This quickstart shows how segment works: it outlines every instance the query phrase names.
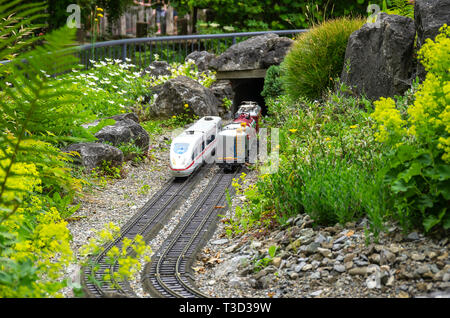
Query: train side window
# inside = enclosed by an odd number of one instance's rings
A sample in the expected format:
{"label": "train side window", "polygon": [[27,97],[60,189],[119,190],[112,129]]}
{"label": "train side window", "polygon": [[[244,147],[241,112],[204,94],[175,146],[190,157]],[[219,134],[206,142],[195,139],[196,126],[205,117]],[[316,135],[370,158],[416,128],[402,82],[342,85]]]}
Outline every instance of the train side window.
{"label": "train side window", "polygon": [[203,151],[205,147],[205,143],[203,140],[201,146],[201,151]]}
{"label": "train side window", "polygon": [[208,145],[213,141],[215,140],[215,135],[211,135],[207,140],[207,145]]}

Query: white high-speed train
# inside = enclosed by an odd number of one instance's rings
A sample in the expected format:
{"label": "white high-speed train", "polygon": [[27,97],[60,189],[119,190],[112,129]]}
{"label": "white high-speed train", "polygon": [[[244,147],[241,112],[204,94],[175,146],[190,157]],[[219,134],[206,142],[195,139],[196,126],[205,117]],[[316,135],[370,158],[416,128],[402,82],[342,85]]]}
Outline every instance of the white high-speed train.
{"label": "white high-speed train", "polygon": [[217,137],[221,129],[222,119],[216,116],[207,116],[202,118],[185,130],[179,135],[173,139],[170,151],[170,169],[173,176],[178,177],[183,177],[188,176],[205,162],[212,162],[216,151]]}

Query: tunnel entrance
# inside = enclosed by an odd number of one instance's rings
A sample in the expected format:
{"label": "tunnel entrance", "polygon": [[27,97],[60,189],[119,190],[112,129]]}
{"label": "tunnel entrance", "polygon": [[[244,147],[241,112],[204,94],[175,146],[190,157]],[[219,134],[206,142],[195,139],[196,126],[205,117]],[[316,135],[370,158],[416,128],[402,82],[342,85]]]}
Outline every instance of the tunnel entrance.
{"label": "tunnel entrance", "polygon": [[267,109],[264,98],[260,95],[263,90],[264,80],[266,73],[266,69],[252,69],[254,70],[231,71],[218,71],[216,77],[219,80],[230,80],[234,94],[232,110],[234,115],[242,101],[255,101],[261,108],[261,112],[264,117],[267,113]]}
{"label": "tunnel entrance", "polygon": [[233,115],[238,109],[239,105],[244,101],[253,101],[257,103],[261,108],[262,114],[264,117],[267,113],[267,111],[264,98],[260,95],[263,89],[264,83],[264,78],[253,78],[249,79],[237,79],[231,80],[232,86],[234,92],[233,107]]}

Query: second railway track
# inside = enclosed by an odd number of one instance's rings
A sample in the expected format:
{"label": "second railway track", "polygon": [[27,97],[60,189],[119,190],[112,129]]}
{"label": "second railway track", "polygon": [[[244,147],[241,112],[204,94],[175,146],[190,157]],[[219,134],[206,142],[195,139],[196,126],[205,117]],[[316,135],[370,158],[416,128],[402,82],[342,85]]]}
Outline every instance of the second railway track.
{"label": "second railway track", "polygon": [[231,184],[233,180],[243,168],[238,168],[232,173],[225,173],[223,170],[214,176],[197,200],[183,217],[177,227],[172,233],[157,253],[152,257],[152,261],[145,266],[142,276],[143,288],[155,297],[180,297],[184,298],[205,297],[209,297],[195,288],[190,268],[198,251],[203,247],[215,227],[219,212],[223,212],[222,208],[226,206],[226,189],[232,190]]}
{"label": "second railway track", "polygon": [[211,167],[207,166],[194,173],[189,177],[181,179],[170,179],[161,190],[154,195],[121,229],[120,236],[113,241],[106,245],[101,253],[91,258],[89,265],[83,268],[81,275],[84,290],[88,297],[136,297],[136,295],[127,282],[115,282],[113,278],[107,282],[103,278],[108,271],[111,275],[118,270],[118,266],[117,262],[113,264],[108,263],[107,253],[113,246],[121,247],[125,238],[133,240],[138,234],[144,237],[146,243],[155,236],[182,202],[186,200],[193,189]]}

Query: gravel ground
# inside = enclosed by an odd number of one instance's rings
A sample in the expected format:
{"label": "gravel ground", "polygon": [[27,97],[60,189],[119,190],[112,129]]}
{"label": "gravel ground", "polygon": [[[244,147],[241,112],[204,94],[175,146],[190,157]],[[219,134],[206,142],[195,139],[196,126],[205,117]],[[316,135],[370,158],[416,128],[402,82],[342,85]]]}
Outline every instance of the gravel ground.
{"label": "gravel ground", "polygon": [[[124,165],[125,177],[122,179],[116,179],[110,180],[104,185],[94,187],[83,196],[80,200],[81,204],[81,208],[73,214],[69,223],[68,227],[72,235],[71,247],[78,259],[78,251],[81,246],[87,243],[96,231],[103,229],[107,223],[112,222],[118,226],[122,226],[170,179],[170,175],[167,170],[167,164],[169,156],[168,150],[161,141],[156,148],[151,151],[151,155],[142,162],[134,165],[130,160]],[[79,281],[78,266],[70,266],[68,269],[68,275],[75,281]],[[73,297],[72,289],[66,288],[63,292],[64,297]]]}

